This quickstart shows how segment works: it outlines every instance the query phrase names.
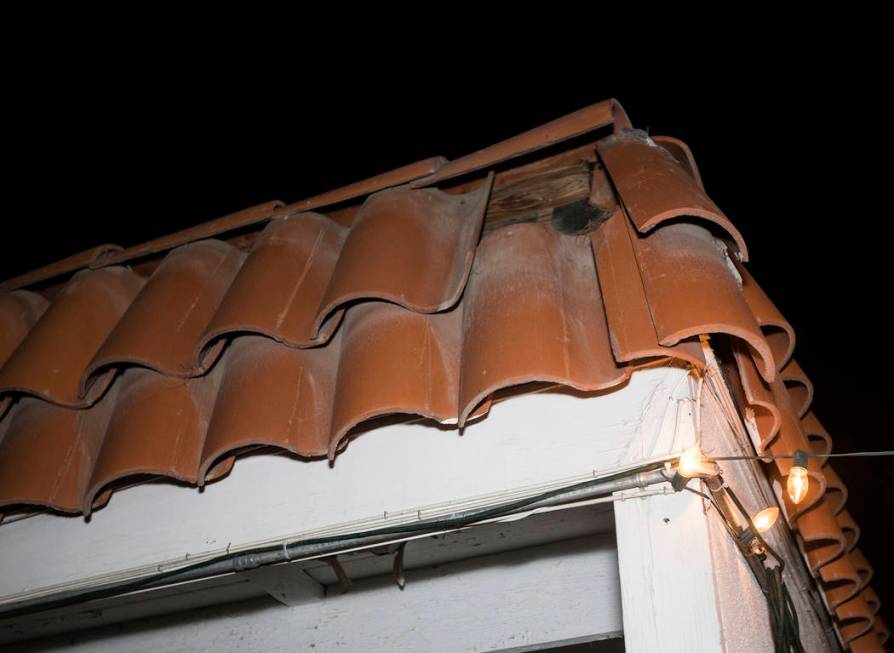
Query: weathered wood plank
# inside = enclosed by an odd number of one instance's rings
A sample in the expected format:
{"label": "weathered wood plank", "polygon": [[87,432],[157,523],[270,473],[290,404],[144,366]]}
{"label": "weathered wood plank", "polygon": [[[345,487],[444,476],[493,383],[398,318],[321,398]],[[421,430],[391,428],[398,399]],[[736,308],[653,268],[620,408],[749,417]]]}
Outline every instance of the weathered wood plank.
{"label": "weathered wood plank", "polygon": [[493,228],[515,221],[522,216],[534,217],[541,212],[587,198],[590,194],[590,170],[584,162],[547,171],[493,190],[489,201],[485,219],[485,228]]}

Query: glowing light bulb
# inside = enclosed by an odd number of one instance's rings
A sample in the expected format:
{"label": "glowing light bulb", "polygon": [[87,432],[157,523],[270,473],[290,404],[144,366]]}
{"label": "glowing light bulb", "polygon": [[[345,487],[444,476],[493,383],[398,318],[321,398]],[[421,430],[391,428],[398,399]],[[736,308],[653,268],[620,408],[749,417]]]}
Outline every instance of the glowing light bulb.
{"label": "glowing light bulb", "polygon": [[774,506],[764,509],[755,515],[752,520],[755,527],[758,531],[762,533],[767,531],[774,525],[778,518],[780,513],[779,508]]}
{"label": "glowing light bulb", "polygon": [[801,450],[795,450],[793,464],[790,470],[787,480],[787,491],[791,500],[796,504],[800,503],[807,494],[809,487],[809,478],[807,470],[807,453]]}
{"label": "glowing light bulb", "polygon": [[789,473],[787,481],[787,491],[792,501],[796,504],[800,503],[807,494],[809,487],[809,477],[807,471],[804,467],[797,466],[793,466]]}
{"label": "glowing light bulb", "polygon": [[685,450],[680,456],[678,464],[678,472],[682,477],[691,478],[701,470],[702,464],[701,452],[696,445]]}

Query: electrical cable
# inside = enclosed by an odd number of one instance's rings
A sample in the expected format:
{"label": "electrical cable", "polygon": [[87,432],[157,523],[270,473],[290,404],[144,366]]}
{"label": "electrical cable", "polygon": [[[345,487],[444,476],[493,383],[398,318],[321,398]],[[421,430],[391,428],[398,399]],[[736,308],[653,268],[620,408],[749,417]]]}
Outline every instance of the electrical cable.
{"label": "electrical cable", "polygon": [[602,484],[663,468],[663,462],[652,462],[600,477],[488,508],[460,513],[445,517],[419,521],[413,523],[370,529],[364,531],[299,540],[286,544],[282,543],[260,547],[246,551],[227,553],[197,562],[147,576],[97,588],[71,591],[60,596],[51,596],[45,601],[38,600],[23,602],[28,605],[14,604],[9,609],[0,609],[0,619],[12,617],[117,595],[148,588],[163,582],[180,582],[185,579],[201,578],[195,573],[232,561],[232,568],[218,573],[241,571],[289,560],[291,552],[301,547],[367,540],[393,535],[461,528],[483,520],[494,518],[520,511],[527,507],[567,493],[572,493]]}
{"label": "electrical cable", "polygon": [[[785,566],[784,560],[765,540],[733,490],[723,481],[722,477],[718,477],[721,489],[747,521],[748,526],[740,532],[730,523],[726,514],[720,507],[713,496],[688,487],[683,488],[711,502],[738,548],[748,563],[767,600],[771,631],[775,653],[803,653],[803,646],[800,640],[799,624],[796,610],[782,576]],[[763,555],[747,549],[742,537],[744,533],[749,533],[760,544]],[[763,563],[765,553],[771,555],[778,564],[772,568],[767,568]]]}
{"label": "electrical cable", "polygon": [[742,515],[748,520],[749,528],[753,534],[766,551],[772,555],[779,565],[780,569],[784,570],[785,566],[785,562],[765,540],[760,532],[754,524],[749,513],[745,509],[743,505],[730,487],[725,486],[725,491],[734,503]]}
{"label": "electrical cable", "polygon": [[[879,457],[894,456],[894,450],[882,450],[884,451],[852,452],[821,454],[810,452],[804,452],[807,458],[849,457]],[[715,461],[752,460],[791,459],[795,458],[796,454],[788,454],[772,455],[768,454],[766,455],[753,455],[721,456],[717,457],[707,456],[707,459]]]}

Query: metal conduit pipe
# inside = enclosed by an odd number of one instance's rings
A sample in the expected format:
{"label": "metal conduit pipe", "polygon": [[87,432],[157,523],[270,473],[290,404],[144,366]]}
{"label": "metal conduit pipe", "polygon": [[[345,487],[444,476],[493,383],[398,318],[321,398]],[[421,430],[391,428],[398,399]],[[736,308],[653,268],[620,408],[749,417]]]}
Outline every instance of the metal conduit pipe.
{"label": "metal conduit pipe", "polygon": [[[17,602],[0,609],[0,619],[26,614],[139,590],[143,590],[231,573],[241,572],[264,566],[337,554],[341,552],[398,541],[407,535],[457,529],[474,525],[482,515],[482,508],[455,512],[435,519],[419,521],[390,528],[389,532],[352,536],[335,536],[317,541],[295,542],[261,550],[234,554],[181,569],[160,572],[157,576],[119,581],[94,588],[66,591]],[[501,517],[525,513],[541,508],[579,502],[622,491],[668,482],[667,473],[661,468],[604,481],[579,484],[566,491],[549,492],[547,497],[526,502],[522,499],[523,506],[496,513]]]}
{"label": "metal conduit pipe", "polygon": [[[222,560],[194,570],[184,570],[183,574],[165,579],[165,583],[189,580],[225,573],[249,570],[261,566],[336,554],[342,551],[373,546],[401,539],[399,532],[379,535],[362,536],[326,542],[296,543],[261,553],[246,552],[227,560]],[[619,491],[641,488],[667,481],[661,469],[637,474],[630,477],[609,481],[571,490],[531,503],[520,509],[506,512],[506,516],[528,512],[536,509],[587,500]],[[420,526],[430,525],[432,530],[439,530],[439,524],[473,520],[482,510],[478,509],[452,513],[440,518],[413,523],[411,532],[420,532]],[[474,521],[470,521],[466,526],[474,525]],[[145,587],[155,586],[150,584]]]}

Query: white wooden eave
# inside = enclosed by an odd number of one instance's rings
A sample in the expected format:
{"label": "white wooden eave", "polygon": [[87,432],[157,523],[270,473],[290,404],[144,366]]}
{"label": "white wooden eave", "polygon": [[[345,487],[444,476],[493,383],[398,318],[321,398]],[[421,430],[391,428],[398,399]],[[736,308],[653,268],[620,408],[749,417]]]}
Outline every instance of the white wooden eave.
{"label": "white wooden eave", "polygon": [[[343,594],[330,565],[320,559],[229,575],[0,622],[0,644],[58,633],[76,633],[25,645],[43,650],[296,650],[311,650],[522,651],[623,636],[627,651],[720,651],[767,650],[766,607],[757,587],[717,519],[693,493],[679,493],[580,507],[413,541],[406,550],[407,586],[399,590],[390,572],[391,558],[365,552],[340,558],[354,585]],[[678,452],[694,443],[694,384],[683,367],[668,365],[637,370],[628,384],[613,392],[588,396],[560,391],[521,395],[495,405],[488,417],[466,427],[465,432],[419,423],[389,425],[355,439],[331,468],[325,461],[301,462],[284,456],[252,455],[238,461],[229,477],[198,491],[163,483],[144,484],[115,494],[91,519],[42,515],[0,525],[0,605],[64,590],[174,568],[208,556],[327,533],[366,529],[473,505],[491,504]],[[716,403],[702,403],[703,445],[726,451],[736,437]],[[765,501],[766,484],[744,463],[729,471],[745,487],[745,501]],[[810,650],[827,650],[809,596],[797,597],[804,631],[813,632]],[[794,555],[783,531],[775,543],[790,556]]]}

